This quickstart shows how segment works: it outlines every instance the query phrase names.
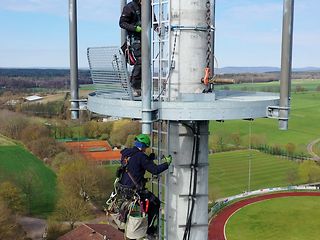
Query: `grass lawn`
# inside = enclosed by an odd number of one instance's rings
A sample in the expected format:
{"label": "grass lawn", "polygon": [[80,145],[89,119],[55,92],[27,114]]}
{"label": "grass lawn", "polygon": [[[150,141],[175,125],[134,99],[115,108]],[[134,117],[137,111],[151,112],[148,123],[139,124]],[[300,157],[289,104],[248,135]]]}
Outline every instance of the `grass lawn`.
{"label": "grass lawn", "polygon": [[[246,150],[242,151],[235,151],[220,153],[216,153],[212,155],[209,155],[209,200],[235,195],[247,190],[248,190],[249,176],[248,172],[249,166],[249,161],[251,158],[251,173],[250,190],[254,190],[271,187],[286,186],[290,185],[287,179],[287,174],[290,169],[298,169],[298,163],[289,160],[283,159],[256,151],[251,151]],[[295,184],[302,183],[298,178]]]}
{"label": "grass lawn", "polygon": [[54,209],[56,198],[56,175],[52,170],[45,166],[43,162],[36,158],[36,157],[20,146],[0,146],[0,181],[12,181],[24,191],[29,197],[30,203],[29,207],[31,215],[46,216],[51,213]]}
{"label": "grass lawn", "polygon": [[[278,128],[278,121],[273,119],[257,119],[252,122],[252,134],[257,134],[266,139],[266,143],[269,145],[277,144],[283,146],[290,142],[295,144],[296,148],[296,152],[306,152],[306,147],[308,143],[315,139],[319,138],[320,134],[319,121],[320,123],[320,92],[307,92],[303,93],[292,94],[291,115],[290,113],[289,127],[289,131],[280,131]],[[222,123],[211,121],[210,126],[210,131],[213,136],[216,132],[223,135],[234,133],[239,133],[243,139],[248,139],[250,122],[241,120],[224,121]]]}
{"label": "grass lawn", "polygon": [[320,209],[320,204],[319,197],[292,197],[288,198],[283,198],[273,199],[249,205],[241,209],[232,216],[229,220],[226,227],[226,235],[229,240],[253,240],[260,239],[277,240],[281,239],[292,240],[314,240],[319,239],[320,231],[319,225]]}

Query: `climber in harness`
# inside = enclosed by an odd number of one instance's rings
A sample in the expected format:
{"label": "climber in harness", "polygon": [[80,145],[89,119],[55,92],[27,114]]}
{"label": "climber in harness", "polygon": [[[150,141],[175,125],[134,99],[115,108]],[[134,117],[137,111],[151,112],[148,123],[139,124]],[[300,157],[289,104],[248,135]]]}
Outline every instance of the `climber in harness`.
{"label": "climber in harness", "polygon": [[128,34],[128,41],[126,41],[122,47],[122,49],[125,53],[127,60],[130,65],[134,65],[131,75],[131,80],[130,78],[131,85],[134,91],[133,92],[134,96],[141,96],[141,36],[141,30],[142,32],[141,23],[141,0],[134,0],[124,6],[119,22],[120,27],[126,30]]}
{"label": "climber in harness", "polygon": [[[121,48],[125,55],[127,63],[134,66],[131,75],[130,82],[133,89],[133,95],[136,97],[141,96],[141,80],[142,76],[141,69],[142,60],[141,55],[141,34],[142,30],[141,23],[141,0],[133,0],[124,6],[119,22],[119,26],[127,31],[128,36],[127,37],[127,41],[123,44]],[[156,23],[153,27],[155,32],[160,36],[160,29]],[[152,18],[156,19],[155,14]]]}
{"label": "climber in harness", "polygon": [[148,225],[147,234],[152,235],[156,233],[156,228],[154,224],[159,212],[160,200],[152,193],[145,188],[146,180],[144,177],[146,171],[147,171],[154,175],[158,175],[167,169],[172,161],[172,156],[163,157],[164,163],[157,165],[154,163],[155,155],[152,153],[148,156],[145,152],[150,145],[150,139],[148,135],[144,134],[141,134],[135,137],[134,148],[127,148],[121,151],[122,156],[121,159],[121,166],[117,173],[119,180],[117,184],[117,189],[118,195],[123,196],[128,199],[138,193],[141,202],[143,202],[142,211],[147,213],[148,219]]}

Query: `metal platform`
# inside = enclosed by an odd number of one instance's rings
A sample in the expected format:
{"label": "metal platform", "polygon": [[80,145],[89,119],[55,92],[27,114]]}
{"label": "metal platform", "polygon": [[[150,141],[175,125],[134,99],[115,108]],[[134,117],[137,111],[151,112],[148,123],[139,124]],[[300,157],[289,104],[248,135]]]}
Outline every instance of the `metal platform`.
{"label": "metal platform", "polygon": [[[158,102],[154,101],[152,104],[153,116],[153,120],[159,120],[157,119],[178,121],[179,120],[222,120],[245,119],[251,119],[268,117],[268,110],[270,106],[279,106],[279,95],[277,94],[258,92],[221,91],[215,91],[214,93],[186,94],[180,96],[177,101],[165,102]],[[88,101],[87,106],[90,111],[107,116],[113,116],[126,118],[141,119],[142,111],[142,103],[139,99],[135,101],[131,100],[111,99],[101,94],[91,93],[88,97]]]}

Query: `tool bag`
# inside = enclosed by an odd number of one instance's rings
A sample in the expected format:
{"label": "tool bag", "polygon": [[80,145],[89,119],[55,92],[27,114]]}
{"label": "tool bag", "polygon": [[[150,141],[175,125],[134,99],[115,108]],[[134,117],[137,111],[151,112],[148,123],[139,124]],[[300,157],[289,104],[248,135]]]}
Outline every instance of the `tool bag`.
{"label": "tool bag", "polygon": [[113,220],[116,224],[119,229],[124,230],[126,225],[127,219],[127,217],[129,213],[130,206],[132,203],[131,201],[127,200],[123,202],[122,203],[120,207],[118,212],[110,213],[111,216]]}
{"label": "tool bag", "polygon": [[136,199],[135,201],[131,203],[128,214],[127,221],[125,228],[125,234],[127,238],[132,239],[137,239],[145,237],[147,232],[148,226],[148,218],[147,214],[144,214],[139,210],[136,209],[140,207],[136,205],[140,202]]}

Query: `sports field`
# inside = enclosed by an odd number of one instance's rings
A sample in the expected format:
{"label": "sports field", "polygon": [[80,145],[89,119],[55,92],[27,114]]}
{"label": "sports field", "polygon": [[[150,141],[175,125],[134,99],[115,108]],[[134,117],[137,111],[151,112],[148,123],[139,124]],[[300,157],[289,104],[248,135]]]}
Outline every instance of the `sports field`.
{"label": "sports field", "polygon": [[229,220],[226,226],[226,235],[228,240],[251,240],[260,239],[277,240],[281,239],[292,240],[304,240],[319,239],[320,231],[319,225],[320,209],[320,204],[319,197],[306,196],[306,197],[277,198],[255,203],[242,208],[233,215]]}
{"label": "sports field", "polygon": [[315,139],[319,138],[320,134],[319,121],[320,123],[320,92],[306,92],[302,93],[292,93],[292,100],[289,124],[289,131],[280,131],[278,128],[278,121],[273,119],[256,119],[251,123],[248,121],[238,120],[226,121],[221,123],[212,121],[210,123],[210,132],[213,136],[214,134],[225,135],[229,135],[233,133],[239,133],[242,140],[242,144],[247,144],[249,136],[250,123],[251,127],[252,135],[258,135],[260,139],[263,139],[269,145],[279,145],[284,148],[287,143],[291,143],[295,144],[295,152],[307,152],[306,148],[307,144]]}
{"label": "sports field", "polygon": [[[251,160],[250,179],[250,190],[255,190],[263,188],[283,186],[291,185],[287,179],[288,171],[298,168],[298,163],[295,162],[259,152],[254,150],[250,151],[245,150],[241,151],[234,151],[214,154],[209,156],[209,199],[213,200],[214,199],[235,195],[243,192],[249,190],[249,164]],[[298,178],[295,184],[302,183]]]}
{"label": "sports field", "polygon": [[50,214],[54,209],[56,198],[56,175],[52,170],[45,166],[43,162],[38,159],[33,155],[20,146],[13,145],[11,146],[0,146],[0,182],[5,181],[11,181],[13,182],[22,189],[30,203],[29,207],[31,215],[44,216]]}

